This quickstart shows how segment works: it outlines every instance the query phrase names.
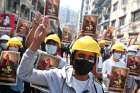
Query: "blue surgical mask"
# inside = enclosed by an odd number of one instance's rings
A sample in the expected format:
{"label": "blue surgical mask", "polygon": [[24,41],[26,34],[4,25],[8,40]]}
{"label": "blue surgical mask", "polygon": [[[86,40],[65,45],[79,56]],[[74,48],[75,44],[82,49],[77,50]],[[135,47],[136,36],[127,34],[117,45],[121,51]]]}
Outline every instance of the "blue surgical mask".
{"label": "blue surgical mask", "polygon": [[6,43],[1,43],[0,45],[2,48],[3,49],[7,49],[7,47]]}
{"label": "blue surgical mask", "polygon": [[11,51],[15,51],[18,52],[19,50],[19,48],[11,47],[9,47],[10,52]]}
{"label": "blue surgical mask", "polygon": [[57,46],[53,45],[46,45],[45,48],[47,53],[53,55],[57,52]]}
{"label": "blue surgical mask", "polygon": [[128,51],[128,55],[136,55],[137,53],[138,52],[132,51]]}
{"label": "blue surgical mask", "polygon": [[113,58],[118,59],[120,59],[122,55],[123,54],[117,53],[113,53]]}

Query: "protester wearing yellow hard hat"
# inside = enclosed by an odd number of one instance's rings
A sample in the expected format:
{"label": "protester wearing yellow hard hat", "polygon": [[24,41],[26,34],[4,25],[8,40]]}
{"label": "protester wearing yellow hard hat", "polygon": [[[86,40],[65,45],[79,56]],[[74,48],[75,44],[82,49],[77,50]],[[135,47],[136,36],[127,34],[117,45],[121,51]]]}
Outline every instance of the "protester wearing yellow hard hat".
{"label": "protester wearing yellow hard hat", "polygon": [[98,44],[95,40],[91,39],[93,38],[89,36],[84,36],[86,37],[81,38],[77,40],[76,40],[71,49],[71,52],[73,52],[77,50],[79,50],[91,52],[97,54],[99,57],[100,53],[100,48]]}
{"label": "protester wearing yellow hard hat", "polygon": [[[125,63],[123,59],[122,61],[122,58],[125,52],[125,45],[122,43],[116,43],[112,46],[111,50],[112,54],[109,59],[105,60],[103,63],[102,73],[103,75],[103,82],[106,86],[104,87],[107,87],[107,83],[108,83],[112,76],[112,72],[111,74],[113,67],[116,68],[114,67],[119,68],[126,68],[126,61]],[[108,91],[109,93],[111,92],[109,91]]]}
{"label": "protester wearing yellow hard hat", "polygon": [[17,39],[19,38],[14,37],[12,38],[10,38],[7,43],[7,46],[10,47],[17,47],[22,48],[23,46],[21,40]]}
{"label": "protester wearing yellow hard hat", "polygon": [[44,42],[46,43],[50,40],[52,40],[57,43],[59,47],[61,47],[61,43],[60,39],[57,34],[52,34],[50,35],[49,35],[46,37]]}

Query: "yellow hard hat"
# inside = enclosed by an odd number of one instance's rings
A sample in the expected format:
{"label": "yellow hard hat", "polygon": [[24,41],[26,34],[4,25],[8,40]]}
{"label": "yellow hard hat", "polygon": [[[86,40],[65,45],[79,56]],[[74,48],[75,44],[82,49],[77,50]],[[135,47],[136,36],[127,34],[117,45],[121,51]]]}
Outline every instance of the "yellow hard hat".
{"label": "yellow hard hat", "polygon": [[140,45],[136,44],[138,45],[132,45],[138,49],[140,49]]}
{"label": "yellow hard hat", "polygon": [[95,53],[98,55],[96,56],[100,56],[100,48],[98,44],[92,37],[88,36],[83,36],[85,37],[82,37],[76,40],[73,45],[70,51],[73,52],[76,50],[81,50]]}
{"label": "yellow hard hat", "polygon": [[117,43],[113,45],[111,49],[111,51],[115,50],[120,51],[125,51],[125,45],[122,43]]}
{"label": "yellow hard hat", "polygon": [[140,49],[140,45],[137,45],[138,49]]}
{"label": "yellow hard hat", "polygon": [[61,46],[61,44],[60,39],[57,34],[52,34],[46,37],[44,42],[46,43],[48,40],[52,40],[56,42],[56,44],[57,42],[60,48]]}
{"label": "yellow hard hat", "polygon": [[19,38],[14,37],[14,38],[9,39],[7,43],[7,46],[19,46],[20,48],[23,47],[21,40],[17,39]]}

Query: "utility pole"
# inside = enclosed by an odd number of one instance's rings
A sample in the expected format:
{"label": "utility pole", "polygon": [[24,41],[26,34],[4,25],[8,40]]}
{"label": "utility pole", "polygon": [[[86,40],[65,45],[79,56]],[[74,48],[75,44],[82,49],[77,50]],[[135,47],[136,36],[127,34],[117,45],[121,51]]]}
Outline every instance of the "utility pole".
{"label": "utility pole", "polygon": [[6,12],[6,1],[8,0],[3,0],[4,2],[3,1],[4,5],[4,10],[3,11],[5,15]]}
{"label": "utility pole", "polygon": [[44,0],[44,14],[45,16],[46,8],[46,2],[48,1]]}
{"label": "utility pole", "polygon": [[83,15],[84,3],[85,0],[82,0],[81,8],[80,15],[80,25],[82,22],[83,16],[82,18]]}

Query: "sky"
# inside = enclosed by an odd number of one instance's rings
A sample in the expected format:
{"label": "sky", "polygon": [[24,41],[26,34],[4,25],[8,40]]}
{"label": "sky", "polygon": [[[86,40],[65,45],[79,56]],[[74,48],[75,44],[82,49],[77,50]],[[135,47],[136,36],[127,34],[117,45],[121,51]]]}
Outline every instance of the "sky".
{"label": "sky", "polygon": [[83,0],[60,0],[60,7],[63,7],[71,9],[75,11],[79,11],[81,8],[81,1]]}

